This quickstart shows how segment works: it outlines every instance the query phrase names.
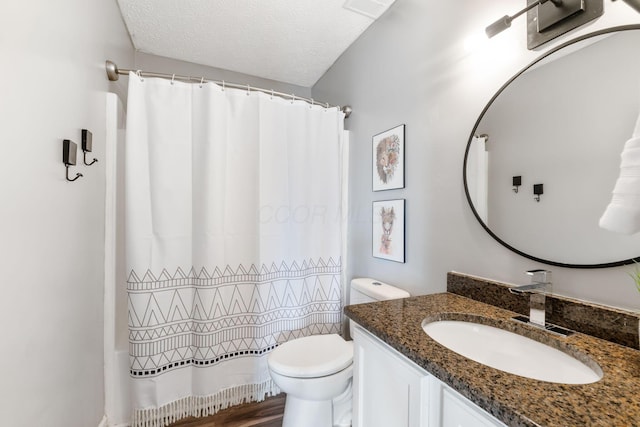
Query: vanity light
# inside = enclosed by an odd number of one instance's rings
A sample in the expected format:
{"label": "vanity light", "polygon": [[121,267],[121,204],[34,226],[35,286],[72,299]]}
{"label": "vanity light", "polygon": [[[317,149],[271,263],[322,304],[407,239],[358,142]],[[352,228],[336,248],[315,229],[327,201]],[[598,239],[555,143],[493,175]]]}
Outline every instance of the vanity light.
{"label": "vanity light", "polygon": [[546,3],[547,1],[551,1],[556,7],[560,7],[562,4],[562,0],[538,0],[530,4],[525,8],[519,11],[512,16],[506,15],[490,25],[486,27],[485,32],[489,38],[491,38],[510,27],[512,20],[518,17],[539,5]]}
{"label": "vanity light", "polygon": [[[604,11],[603,0],[527,0],[527,6],[513,15],[506,15],[490,25],[485,30],[486,35],[490,38],[509,28],[515,18],[527,13],[527,47],[531,50],[555,38],[602,15]],[[640,7],[640,0],[623,0],[633,7]]]}
{"label": "vanity light", "polygon": [[533,187],[533,192],[536,197],[533,198],[538,202],[540,201],[540,195],[542,195],[544,191],[543,190],[543,184],[534,184]]}
{"label": "vanity light", "polygon": [[519,189],[518,187],[522,185],[522,177],[520,176],[513,176],[512,181],[513,189],[514,193],[518,193]]}

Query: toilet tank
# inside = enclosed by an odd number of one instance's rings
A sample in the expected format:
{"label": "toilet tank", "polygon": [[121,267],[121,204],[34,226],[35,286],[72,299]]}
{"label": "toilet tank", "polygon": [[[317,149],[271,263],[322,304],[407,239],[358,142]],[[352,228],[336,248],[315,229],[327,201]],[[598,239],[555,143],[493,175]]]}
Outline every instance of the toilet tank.
{"label": "toilet tank", "polygon": [[405,298],[410,296],[410,294],[403,290],[371,278],[356,278],[351,281],[350,296],[350,300],[349,304],[357,304],[378,301],[397,299]]}
{"label": "toilet tank", "polygon": [[[349,305],[379,301],[406,298],[411,296],[409,293],[399,288],[387,284],[371,278],[356,278],[351,281]],[[348,320],[349,326],[349,331],[352,338],[353,335],[353,325],[355,322]]]}

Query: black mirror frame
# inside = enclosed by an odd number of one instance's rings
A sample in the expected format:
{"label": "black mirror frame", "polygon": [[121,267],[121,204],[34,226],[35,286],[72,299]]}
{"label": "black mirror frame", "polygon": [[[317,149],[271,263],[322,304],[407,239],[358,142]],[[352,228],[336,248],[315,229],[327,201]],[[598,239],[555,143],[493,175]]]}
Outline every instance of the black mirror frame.
{"label": "black mirror frame", "polygon": [[580,36],[561,44],[547,52],[529,64],[519,71],[502,86],[492,97],[482,111],[476,121],[469,138],[465,151],[463,166],[463,181],[466,198],[471,209],[478,222],[480,223],[487,233],[503,246],[519,255],[537,262],[560,267],[582,269],[591,269],[615,267],[632,264],[636,262],[640,262],[640,256],[619,261],[596,264],[575,264],[558,262],[537,257],[526,253],[515,248],[504,241],[494,233],[484,222],[476,210],[471,199],[467,182],[467,163],[470,148],[477,129],[482,119],[489,108],[500,94],[517,78],[524,73],[531,67],[559,50],[583,40],[605,34],[630,30],[640,30],[640,24],[628,25],[613,27],[593,32]]}

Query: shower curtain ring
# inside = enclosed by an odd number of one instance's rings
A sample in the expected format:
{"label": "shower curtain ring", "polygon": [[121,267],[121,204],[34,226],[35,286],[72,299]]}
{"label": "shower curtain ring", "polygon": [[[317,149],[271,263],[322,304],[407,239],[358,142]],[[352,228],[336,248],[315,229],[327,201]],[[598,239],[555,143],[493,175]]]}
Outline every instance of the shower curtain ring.
{"label": "shower curtain ring", "polygon": [[222,91],[225,91],[225,82],[223,79],[222,84]]}
{"label": "shower curtain ring", "polygon": [[175,76],[175,72],[173,75],[172,73],[171,85],[174,85]]}
{"label": "shower curtain ring", "polygon": [[311,103],[309,108],[312,109],[315,103],[314,99],[312,97],[311,99]]}
{"label": "shower curtain ring", "polygon": [[296,96],[295,98],[295,94],[292,94],[291,97],[291,104],[293,104],[295,100]]}
{"label": "shower curtain ring", "polygon": [[271,89],[271,100],[273,100],[274,95],[274,91],[275,90]]}
{"label": "shower curtain ring", "polygon": [[247,85],[247,91],[246,95],[249,96],[250,94],[250,89],[251,91],[250,85]]}
{"label": "shower curtain ring", "polygon": [[202,77],[200,83],[199,87],[202,88],[203,86],[204,77]]}
{"label": "shower curtain ring", "polygon": [[142,83],[143,81],[144,83],[144,78],[142,76],[142,71],[137,69],[136,74]]}

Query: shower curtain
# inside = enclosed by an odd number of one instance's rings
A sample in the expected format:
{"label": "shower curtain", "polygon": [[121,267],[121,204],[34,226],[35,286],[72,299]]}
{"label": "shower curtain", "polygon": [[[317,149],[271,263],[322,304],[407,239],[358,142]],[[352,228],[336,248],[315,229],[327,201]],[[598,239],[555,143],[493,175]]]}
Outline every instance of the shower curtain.
{"label": "shower curtain", "polygon": [[259,401],[279,391],[270,378],[266,362],[269,352],[281,343],[303,335],[340,333],[342,317],[342,186],[343,114],[336,108],[327,109],[298,101],[294,102],[253,91],[222,88],[214,84],[188,84],[161,79],[141,78],[133,72],[129,77],[126,147],[126,235],[130,370],[134,426],[162,426],[187,416],[203,416],[245,401]]}

